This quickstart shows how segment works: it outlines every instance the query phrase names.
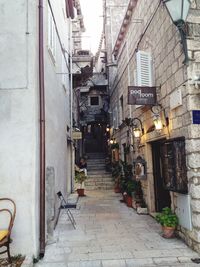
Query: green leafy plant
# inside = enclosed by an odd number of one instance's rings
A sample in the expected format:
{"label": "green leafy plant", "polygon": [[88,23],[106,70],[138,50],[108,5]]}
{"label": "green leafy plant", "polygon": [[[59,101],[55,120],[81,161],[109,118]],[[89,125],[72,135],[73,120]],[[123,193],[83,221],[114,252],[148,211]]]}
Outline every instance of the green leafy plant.
{"label": "green leafy plant", "polygon": [[126,191],[127,195],[132,196],[132,192],[134,192],[136,190],[137,182],[133,180],[128,180],[126,184]]}
{"label": "green leafy plant", "polygon": [[122,168],[119,162],[113,162],[112,165],[112,177],[115,178],[119,178],[120,177]]}
{"label": "green leafy plant", "polygon": [[75,181],[81,185],[81,187],[83,183],[87,178],[87,177],[84,172],[85,171],[82,171],[78,172],[80,171],[75,171]]}
{"label": "green leafy plant", "polygon": [[171,209],[168,207],[164,207],[166,208],[163,208],[161,213],[156,216],[156,218],[157,222],[158,222],[163,226],[169,227],[173,227],[175,228],[178,224],[178,219],[177,215],[173,213]]}
{"label": "green leafy plant", "polygon": [[133,168],[132,164],[128,164],[127,162],[123,161],[121,161],[121,163],[122,165],[125,178],[125,179],[129,180],[127,179],[132,179],[133,175],[132,168]]}
{"label": "green leafy plant", "polygon": [[119,143],[114,143],[112,144],[111,145],[111,149],[119,149]]}

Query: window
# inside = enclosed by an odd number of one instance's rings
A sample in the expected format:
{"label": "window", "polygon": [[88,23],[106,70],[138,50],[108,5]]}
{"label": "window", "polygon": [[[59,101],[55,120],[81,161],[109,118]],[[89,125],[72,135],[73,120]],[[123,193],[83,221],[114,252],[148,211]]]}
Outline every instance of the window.
{"label": "window", "polygon": [[56,52],[56,32],[54,23],[52,15],[50,9],[48,11],[48,47],[55,62]]}
{"label": "window", "polygon": [[97,96],[92,96],[94,97],[90,97],[90,105],[93,106],[99,106],[99,97]]}
{"label": "window", "polygon": [[161,146],[162,172],[164,187],[168,190],[183,193],[188,193],[187,180],[186,158],[185,151],[185,142],[184,138],[177,138],[175,139],[168,140],[164,142],[163,142]]}

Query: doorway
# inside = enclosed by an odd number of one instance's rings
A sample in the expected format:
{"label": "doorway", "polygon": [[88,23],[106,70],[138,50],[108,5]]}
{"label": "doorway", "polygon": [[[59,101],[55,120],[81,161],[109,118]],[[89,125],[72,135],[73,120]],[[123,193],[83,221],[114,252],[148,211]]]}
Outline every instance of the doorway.
{"label": "doorway", "polygon": [[163,175],[162,176],[163,166],[162,166],[163,150],[161,149],[161,145],[163,141],[164,140],[160,140],[152,143],[152,149],[153,169],[154,182],[155,202],[155,206],[156,212],[160,212],[164,207],[171,207],[171,202],[170,191],[165,189]]}
{"label": "doorway", "polygon": [[86,131],[84,140],[85,144],[85,152],[88,153],[105,153],[105,144],[106,140],[104,135],[105,131],[105,125],[103,125],[99,123],[94,123],[92,124],[88,124]]}

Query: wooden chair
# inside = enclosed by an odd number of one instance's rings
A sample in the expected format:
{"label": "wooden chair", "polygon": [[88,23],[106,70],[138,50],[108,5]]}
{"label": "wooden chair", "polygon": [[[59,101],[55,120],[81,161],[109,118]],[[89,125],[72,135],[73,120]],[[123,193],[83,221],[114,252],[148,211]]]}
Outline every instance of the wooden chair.
{"label": "wooden chair", "polygon": [[16,205],[14,201],[12,199],[8,198],[0,198],[0,248],[5,247],[5,250],[1,251],[0,254],[7,253],[9,261],[10,263],[11,261],[10,248],[11,238],[10,238],[13,225],[15,219],[16,211]]}

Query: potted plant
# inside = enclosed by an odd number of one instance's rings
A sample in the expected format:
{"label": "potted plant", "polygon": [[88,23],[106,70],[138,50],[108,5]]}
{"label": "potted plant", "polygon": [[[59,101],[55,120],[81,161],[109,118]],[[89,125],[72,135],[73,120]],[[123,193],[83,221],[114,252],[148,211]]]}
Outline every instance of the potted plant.
{"label": "potted plant", "polygon": [[168,207],[164,207],[166,208],[163,208],[161,213],[159,213],[156,217],[157,222],[159,222],[161,224],[163,232],[163,237],[168,238],[172,238],[174,236],[174,232],[178,224],[178,218],[176,214],[172,212],[172,210]]}
{"label": "potted plant", "polygon": [[81,187],[77,189],[77,192],[79,196],[83,196],[85,195],[84,192],[83,184],[84,182],[87,178],[87,176],[86,176],[84,171],[75,171],[75,180],[80,186]]}
{"label": "potted plant", "polygon": [[113,162],[112,167],[112,176],[115,182],[115,186],[114,189],[115,193],[119,193],[121,192],[120,189],[120,180],[121,170],[121,166],[119,162]]}
{"label": "potted plant", "polygon": [[126,196],[126,202],[128,207],[132,207],[132,192],[135,191],[136,187],[136,181],[132,180],[128,180],[126,184],[126,191],[127,195]]}

